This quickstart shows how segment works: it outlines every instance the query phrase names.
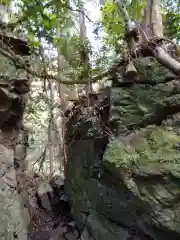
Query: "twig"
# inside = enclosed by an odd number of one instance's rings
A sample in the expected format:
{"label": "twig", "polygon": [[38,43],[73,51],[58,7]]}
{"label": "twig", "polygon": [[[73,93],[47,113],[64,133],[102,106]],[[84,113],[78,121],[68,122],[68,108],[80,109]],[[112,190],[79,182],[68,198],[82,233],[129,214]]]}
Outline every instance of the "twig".
{"label": "twig", "polygon": [[81,13],[83,13],[86,18],[87,18],[89,22],[94,23],[89,17],[88,15],[81,10],[79,9],[73,9],[72,7],[68,6],[65,7],[71,10],[71,11],[75,11]]}
{"label": "twig", "polygon": [[48,143],[47,143],[44,149],[44,150],[40,156],[41,157],[37,157],[39,158],[33,163],[32,164],[33,166],[43,158],[44,160],[44,156],[45,157],[48,145]]}

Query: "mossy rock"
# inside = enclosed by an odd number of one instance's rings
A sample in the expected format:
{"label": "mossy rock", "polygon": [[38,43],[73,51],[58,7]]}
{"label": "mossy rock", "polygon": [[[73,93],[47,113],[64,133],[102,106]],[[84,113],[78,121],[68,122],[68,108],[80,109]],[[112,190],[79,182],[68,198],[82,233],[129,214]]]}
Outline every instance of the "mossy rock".
{"label": "mossy rock", "polygon": [[[89,239],[105,239],[104,232],[108,237],[112,230],[108,229],[108,235],[106,232],[103,218],[111,223],[131,229],[140,229],[153,239],[164,240],[168,240],[170,236],[178,240],[180,232],[180,203],[179,198],[180,194],[179,167],[179,148],[180,136],[174,131],[170,130],[165,126],[155,126],[153,125],[130,134],[122,140],[116,139],[111,141],[108,146],[104,155],[104,161],[102,165],[98,165],[99,161],[95,146],[95,138],[77,140],[68,145],[67,153],[68,159],[68,182],[66,179],[66,189],[72,200],[72,212],[76,219],[79,226],[82,229],[89,224],[89,220],[88,216],[96,215],[98,223],[92,228],[95,235],[90,235]],[[101,170],[100,175],[92,173]],[[120,239],[115,234],[113,239]],[[101,225],[99,230],[95,227]],[[148,229],[143,228],[148,225]],[[87,231],[86,236],[88,237]]]}
{"label": "mossy rock", "polygon": [[[132,134],[120,141],[116,140],[111,141],[104,155],[105,165],[113,176],[122,180],[129,190],[145,203],[147,203],[152,209],[151,215],[156,221],[161,222],[162,226],[166,228],[180,233],[180,203],[179,199],[180,191],[180,151],[179,147],[180,141],[180,136],[173,131],[169,131],[165,127],[155,126],[150,126]],[[114,169],[110,167],[112,163],[115,165]]]}
{"label": "mossy rock", "polygon": [[164,84],[158,84],[154,86],[143,84],[136,84],[128,88],[112,88],[112,98],[111,119],[114,119],[114,116],[116,116],[115,118],[123,121],[126,125],[130,124],[134,124],[140,122],[145,115],[155,112],[157,108],[161,108],[165,105],[171,105],[176,103],[179,99],[178,94],[175,94],[173,84],[166,83]]}
{"label": "mossy rock", "polygon": [[146,168],[150,167],[155,164],[163,171],[167,171],[172,172],[172,170],[178,168],[180,165],[180,151],[178,150],[178,146],[180,143],[180,137],[174,131],[169,131],[165,128],[156,126],[150,126],[136,133],[133,133],[122,141],[116,140],[111,141],[105,153],[104,159],[107,161],[114,162],[118,167],[138,169]]}

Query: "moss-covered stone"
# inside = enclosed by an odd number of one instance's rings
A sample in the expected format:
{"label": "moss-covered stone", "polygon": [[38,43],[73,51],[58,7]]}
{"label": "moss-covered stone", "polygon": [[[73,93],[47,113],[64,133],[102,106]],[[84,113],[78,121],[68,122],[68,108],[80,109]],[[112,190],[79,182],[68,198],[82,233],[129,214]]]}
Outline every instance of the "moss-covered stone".
{"label": "moss-covered stone", "polygon": [[[176,147],[180,140],[180,138],[175,132],[167,130],[166,127],[151,126],[133,133],[122,140],[112,140],[108,146],[104,156],[104,163],[101,167],[101,175],[93,175],[93,170],[97,170],[98,155],[94,147],[94,139],[76,141],[73,145],[69,145],[68,153],[69,165],[67,188],[71,196],[74,216],[76,216],[81,227],[88,225],[89,217],[92,213],[99,214],[112,223],[116,223],[116,227],[119,226],[119,231],[124,226],[131,228],[142,228],[141,223],[139,226],[139,221],[149,225],[156,231],[152,231],[148,227],[147,234],[155,239],[169,239],[165,237],[168,231],[180,232],[179,225],[180,224],[179,211],[180,201],[179,203],[180,185],[178,172],[177,170],[180,162],[179,153]],[[98,229],[93,228],[93,239],[105,239],[97,236],[103,236],[103,232],[108,231],[112,239],[118,239],[119,235],[111,234],[103,224],[103,229]],[[102,221],[98,220],[98,224],[102,225]],[[177,209],[171,208],[176,204]],[[164,238],[157,237],[162,235]]]}
{"label": "moss-covered stone", "polygon": [[[180,141],[180,136],[173,131],[169,131],[164,127],[150,126],[133,134],[122,141],[113,140],[109,145],[105,153],[104,158],[106,162],[106,166],[108,167],[107,162],[113,162],[119,170],[119,176],[130,190],[143,201],[149,204],[152,208],[152,215],[155,216],[155,220],[161,222],[161,224],[170,229],[175,231],[180,232],[180,228],[175,227],[180,225],[179,209],[180,204],[179,200],[180,188],[180,170],[179,172],[180,164],[180,152],[177,147]],[[172,209],[172,208],[175,203],[177,207],[176,209]],[[156,214],[157,210],[161,212],[161,215]],[[126,170],[128,170],[128,175],[124,175]],[[117,176],[117,171],[113,173]],[[161,209],[164,208],[163,212],[162,214]],[[168,208],[168,212],[164,210]]]}
{"label": "moss-covered stone", "polygon": [[[67,137],[69,141],[67,141],[68,145],[67,153],[68,163],[68,174],[66,182],[66,188],[72,200],[72,210],[81,229],[85,228],[82,236],[84,240],[107,240],[105,239],[120,240],[137,239],[144,240],[168,240],[172,238],[176,240],[180,239],[180,159],[180,132],[178,129],[180,125],[180,121],[179,114],[173,115],[175,111],[171,109],[172,105],[177,110],[180,105],[179,97],[179,93],[173,82],[162,83],[169,74],[154,62],[149,61],[150,66],[146,69],[140,66],[146,67],[144,63],[135,63],[139,73],[145,76],[145,81],[151,81],[152,84],[130,84],[130,87],[113,87],[111,98],[110,124],[112,133],[118,124],[118,133],[110,140],[106,150],[103,143],[104,135],[97,129],[100,126],[97,115],[89,124],[79,120],[79,116],[69,121]],[[91,136],[87,134],[92,127],[94,130]],[[79,122],[78,129],[75,127],[77,122]],[[102,160],[102,152],[105,150]],[[160,117],[156,117],[159,113]]]}
{"label": "moss-covered stone", "polygon": [[174,131],[169,131],[162,127],[153,126],[149,126],[149,127],[131,135],[126,138],[122,141],[116,140],[111,141],[106,151],[104,158],[105,160],[110,161],[116,163],[117,167],[135,168],[139,169],[140,168],[145,168],[155,164],[163,171],[165,170],[171,172],[173,168],[177,168],[180,163],[180,153],[177,149],[177,147],[180,142],[180,137]]}

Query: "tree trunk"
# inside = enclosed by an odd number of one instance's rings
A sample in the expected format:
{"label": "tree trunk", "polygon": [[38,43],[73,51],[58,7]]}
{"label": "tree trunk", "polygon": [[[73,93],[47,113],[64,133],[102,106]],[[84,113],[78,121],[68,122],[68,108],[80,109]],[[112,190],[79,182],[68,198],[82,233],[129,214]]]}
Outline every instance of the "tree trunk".
{"label": "tree trunk", "polygon": [[158,62],[162,64],[164,66],[171,70],[172,72],[178,75],[179,73],[180,75],[180,62],[179,62],[174,58],[172,58],[162,47],[158,47],[158,45],[154,51],[154,55]]}
{"label": "tree trunk", "polygon": [[146,3],[146,7],[144,11],[145,20],[144,23],[144,28],[143,28],[148,38],[159,37],[163,37],[163,32],[162,17],[160,12],[161,8],[161,0],[147,0]]}
{"label": "tree trunk", "polygon": [[162,41],[158,42],[157,40],[163,38],[163,34],[162,17],[160,12],[161,6],[161,0],[146,0],[146,7],[144,13],[145,18],[143,23],[139,27],[138,25],[134,28],[131,20],[128,13],[123,0],[116,0],[120,10],[122,13],[126,24],[126,28],[127,32],[126,37],[130,51],[134,56],[144,55],[144,57],[149,56],[154,56],[157,60],[160,63],[174,73],[178,75],[180,74],[180,62],[175,59],[170,54],[166,52],[165,47],[162,46]]}
{"label": "tree trunk", "polygon": [[[57,125],[56,126],[60,125],[61,129],[61,135],[59,136],[61,140],[60,143],[60,155],[63,159],[64,174],[64,178],[68,177],[67,176],[67,164],[66,149],[66,145],[64,140],[65,130],[65,118],[62,110],[64,105],[65,105],[65,101],[63,93],[63,89],[64,87],[62,83],[61,85],[61,82],[58,83],[59,104],[60,102],[60,119]],[[60,80],[61,78],[63,66],[63,58],[61,55],[60,51],[58,50],[58,58],[57,56],[58,64],[58,71],[57,76]],[[57,37],[59,37],[61,32],[61,25],[59,21],[57,23],[57,27],[56,31]],[[58,14],[61,14],[59,13],[60,9],[58,9]],[[56,48],[58,49],[58,47]]]}
{"label": "tree trunk", "polygon": [[79,4],[79,17],[80,31],[80,35],[82,42],[80,51],[82,66],[83,64],[83,80],[85,80],[88,84],[87,89],[86,87],[86,91],[87,97],[89,92],[91,93],[92,91],[92,85],[90,81],[89,70],[90,72],[89,58],[89,54],[88,45],[86,29],[85,19],[84,12],[85,11],[83,2]]}

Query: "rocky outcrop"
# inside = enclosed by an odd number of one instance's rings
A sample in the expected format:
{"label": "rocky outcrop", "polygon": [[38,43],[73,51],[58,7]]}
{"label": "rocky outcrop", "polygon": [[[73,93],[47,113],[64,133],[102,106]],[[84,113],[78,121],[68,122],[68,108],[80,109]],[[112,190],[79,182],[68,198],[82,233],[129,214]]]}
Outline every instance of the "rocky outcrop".
{"label": "rocky outcrop", "polygon": [[[28,211],[26,207],[23,203],[21,194],[25,190],[23,182],[23,162],[26,152],[23,151],[19,145],[21,145],[18,140],[22,139],[20,136],[21,132],[20,129],[22,125],[21,119],[24,106],[24,95],[19,96],[17,93],[12,90],[11,93],[4,85],[0,89],[1,106],[0,109],[1,118],[0,147],[0,176],[1,174],[0,183],[0,196],[1,220],[0,239],[27,239],[27,225],[29,220],[28,215]],[[12,83],[12,88],[14,87]],[[18,82],[21,83],[21,80]]]}
{"label": "rocky outcrop", "polygon": [[[23,240],[27,240],[27,226],[29,222],[29,213],[27,207],[23,201],[23,197],[25,196],[26,186],[23,175],[24,167],[23,160],[25,159],[26,153],[27,133],[23,126],[23,115],[26,103],[27,95],[29,88],[29,83],[28,79],[17,76],[14,78],[10,77],[6,74],[0,76],[0,214],[0,239],[4,240],[8,239],[9,240],[14,239]],[[25,55],[23,51],[23,43],[25,44],[26,52],[28,48],[24,41],[15,39],[9,36],[5,36],[5,44],[3,44],[3,33],[0,33],[1,50],[5,57],[11,44],[13,48],[9,51],[15,51],[18,54]],[[2,64],[9,65],[9,73],[12,69],[11,63],[2,59]],[[8,70],[6,65],[5,72]],[[21,44],[20,48],[17,47]],[[14,49],[17,48],[17,51]]]}
{"label": "rocky outcrop", "polygon": [[179,86],[178,82],[161,68],[156,69],[157,63],[150,63],[147,72],[140,68],[144,75],[147,76],[143,83],[141,79],[128,85],[119,79],[115,81],[111,93],[111,103],[110,116],[106,112],[105,124],[102,124],[102,120],[101,116],[94,108],[86,107],[79,107],[69,119],[67,126],[66,140],[67,146],[68,170],[66,182],[66,190],[71,198],[72,212],[76,219],[78,224],[82,231],[82,239],[87,240],[119,240],[168,240],[171,238],[176,239],[180,239],[180,183],[179,166],[180,162],[179,157],[179,147],[180,137],[178,128],[179,124]]}

